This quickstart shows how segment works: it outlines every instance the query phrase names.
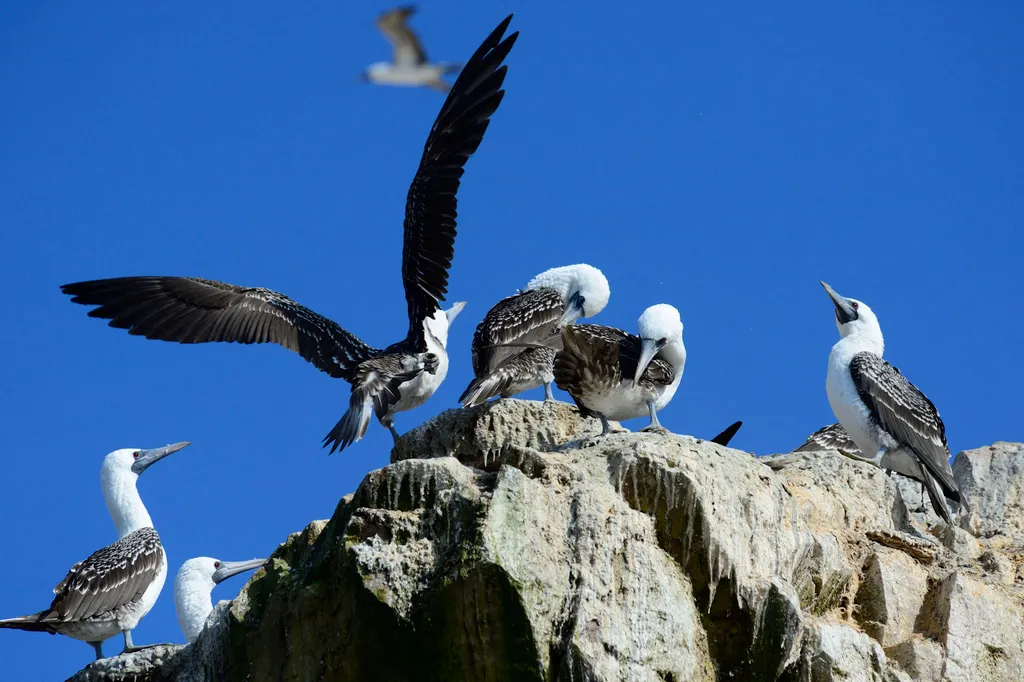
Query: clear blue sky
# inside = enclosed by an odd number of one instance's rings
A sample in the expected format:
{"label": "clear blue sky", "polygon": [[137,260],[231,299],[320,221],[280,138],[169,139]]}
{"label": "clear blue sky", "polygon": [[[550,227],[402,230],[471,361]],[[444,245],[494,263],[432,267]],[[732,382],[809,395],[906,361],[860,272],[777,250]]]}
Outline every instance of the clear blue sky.
{"label": "clear blue sky", "polygon": [[[824,392],[827,353],[837,337],[831,305],[817,280],[873,305],[887,338],[887,356],[940,406],[953,452],[1000,440],[1024,440],[1020,401],[1023,313],[1020,290],[1024,208],[1024,7],[1017,3],[806,2],[789,3],[667,3],[649,17],[643,6],[618,3],[425,3],[414,22],[433,57],[461,62],[509,10],[522,36],[511,55],[506,98],[463,181],[450,300],[469,300],[449,339],[453,365],[448,379],[427,406],[397,418],[400,432],[453,405],[470,377],[469,347],[474,326],[493,303],[548,267],[584,261],[603,269],[612,285],[612,300],[597,322],[632,329],[645,306],[668,301],[682,310],[689,360],[680,391],[661,418],[674,431],[708,437],[738,418],[746,423],[733,444],[760,454],[789,450],[832,417]],[[196,275],[281,290],[380,347],[403,336],[407,322],[399,272],[404,196],[441,97],[435,92],[376,88],[356,81],[364,64],[389,57],[389,48],[372,26],[382,3],[185,2],[155,7],[134,2],[6,4],[0,12],[0,238],[5,256],[3,433],[5,530],[0,548],[0,615],[13,616],[47,607],[51,590],[72,564],[115,538],[97,482],[101,459],[117,447],[151,447],[185,439],[195,444],[145,473],[139,488],[167,547],[172,573],[190,556],[209,555],[231,560],[264,555],[313,518],[326,518],[368,471],[387,464],[391,440],[375,423],[365,440],[330,458],[318,443],[346,408],[349,389],[279,347],[181,346],[137,339],[93,319],[58,292],[60,283],[131,274]],[[61,679],[91,661],[89,646],[64,638],[0,630],[0,655],[8,679]],[[169,580],[161,600],[135,632],[135,642],[180,641]],[[215,598],[233,597],[242,578],[218,588]]]}

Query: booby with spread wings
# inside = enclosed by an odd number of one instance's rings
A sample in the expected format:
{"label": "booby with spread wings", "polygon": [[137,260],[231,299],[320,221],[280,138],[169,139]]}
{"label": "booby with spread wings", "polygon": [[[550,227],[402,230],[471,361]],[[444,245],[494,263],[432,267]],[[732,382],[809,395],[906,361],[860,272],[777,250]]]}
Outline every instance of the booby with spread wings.
{"label": "booby with spread wings", "polygon": [[213,342],[275,343],[295,352],[329,376],[347,380],[352,387],[348,410],[323,440],[333,453],[364,437],[372,414],[398,438],[393,422],[395,414],[422,405],[439,387],[449,369],[446,348],[449,327],[464,303],[442,311],[439,303],[445,299],[456,234],[457,194],[466,161],[476,151],[504,95],[503,85],[507,68],[502,63],[516,41],[518,31],[502,39],[511,20],[509,14],[474,53],[453,86],[429,134],[406,200],[402,273],[410,324],[405,338],[381,350],[370,346],[335,322],[268,288],[242,286],[194,277],[136,276],[65,284],[61,289],[77,303],[96,307],[88,315],[110,320],[109,325],[147,338],[186,344]]}
{"label": "booby with spread wings", "polygon": [[430,63],[420,40],[416,34],[408,25],[408,20],[416,12],[415,7],[410,5],[396,8],[382,13],[376,21],[376,26],[393,47],[392,61],[372,63],[365,71],[363,77],[372,84],[412,87],[428,87],[441,92],[448,92],[451,86],[443,80],[442,76],[458,72],[462,65],[447,63]]}

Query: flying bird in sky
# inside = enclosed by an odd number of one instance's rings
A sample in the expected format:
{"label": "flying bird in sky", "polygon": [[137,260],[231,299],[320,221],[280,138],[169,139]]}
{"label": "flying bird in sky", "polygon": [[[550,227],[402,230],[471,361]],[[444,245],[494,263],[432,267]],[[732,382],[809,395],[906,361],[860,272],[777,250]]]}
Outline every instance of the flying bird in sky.
{"label": "flying bird in sky", "polygon": [[364,72],[363,77],[369,82],[380,85],[412,87],[427,87],[442,92],[448,92],[451,86],[441,78],[445,75],[457,73],[461,69],[461,64],[445,63],[430,63],[421,42],[416,34],[408,25],[408,19],[417,10],[411,5],[396,8],[382,13],[376,21],[376,26],[393,47],[392,61],[372,63]]}
{"label": "flying bird in sky", "polygon": [[507,69],[503,62],[518,37],[518,31],[502,39],[511,19],[509,14],[476,50],[453,86],[427,138],[421,160],[407,194],[401,270],[408,310],[409,329],[406,337],[382,349],[371,347],[335,322],[268,288],[242,286],[193,277],[140,276],[78,282],[61,286],[75,303],[96,306],[88,315],[110,320],[109,325],[146,338],[187,344],[213,342],[275,343],[295,352],[329,376],[344,379],[352,385],[348,410],[323,440],[333,453],[364,437],[372,414],[399,439],[393,423],[396,413],[420,406],[433,394],[446,376],[448,365],[446,348],[449,325],[465,304],[460,301],[446,311],[439,308],[446,295],[456,233],[457,194],[466,161],[476,151],[504,95],[503,84]]}

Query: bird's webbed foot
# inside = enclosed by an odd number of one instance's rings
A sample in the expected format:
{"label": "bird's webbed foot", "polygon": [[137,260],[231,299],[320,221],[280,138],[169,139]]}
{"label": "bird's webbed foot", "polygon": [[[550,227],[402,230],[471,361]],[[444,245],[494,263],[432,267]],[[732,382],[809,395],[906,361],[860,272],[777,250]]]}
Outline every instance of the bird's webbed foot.
{"label": "bird's webbed foot", "polygon": [[422,356],[423,370],[432,375],[436,373],[439,367],[439,360],[436,354],[427,352]]}
{"label": "bird's webbed foot", "polygon": [[651,424],[641,429],[640,428],[640,432],[649,433],[655,433],[665,435],[670,435],[671,431],[664,427],[659,424]]}

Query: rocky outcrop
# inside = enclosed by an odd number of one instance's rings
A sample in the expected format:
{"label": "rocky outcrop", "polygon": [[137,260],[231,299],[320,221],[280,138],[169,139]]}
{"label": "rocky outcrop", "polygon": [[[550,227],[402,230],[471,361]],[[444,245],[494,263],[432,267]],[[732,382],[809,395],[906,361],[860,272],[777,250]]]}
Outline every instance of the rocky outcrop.
{"label": "rocky outcrop", "polygon": [[538,680],[628,680],[664,682],[727,680],[947,680],[1024,680],[1024,446],[1005,443],[959,454],[953,469],[974,505],[964,524],[975,536],[909,509],[899,483],[870,465],[828,451],[762,458],[685,436],[625,432],[597,440],[599,425],[565,404],[505,400],[468,410],[450,410],[405,436],[392,452],[392,465],[368,474],[355,493],[341,500],[331,520],[315,522],[283,543],[234,600],[217,605],[202,636],[189,647],[160,647],[95,663],[71,679],[89,681],[310,680]]}

